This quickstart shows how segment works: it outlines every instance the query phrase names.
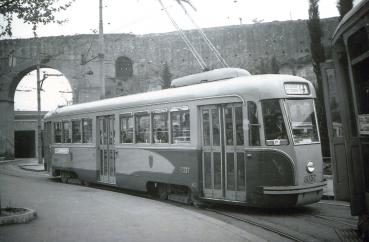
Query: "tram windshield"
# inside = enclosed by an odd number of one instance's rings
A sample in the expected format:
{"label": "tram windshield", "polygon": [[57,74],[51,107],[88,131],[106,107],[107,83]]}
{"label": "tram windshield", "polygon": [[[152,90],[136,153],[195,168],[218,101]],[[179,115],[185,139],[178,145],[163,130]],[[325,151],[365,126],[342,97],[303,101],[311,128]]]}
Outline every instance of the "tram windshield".
{"label": "tram windshield", "polygon": [[319,142],[319,139],[316,118],[314,108],[314,104],[312,99],[298,100],[288,99],[290,100],[286,100],[287,108],[291,121],[292,131],[294,143],[298,145],[303,144],[308,144],[315,143]]}
{"label": "tram windshield", "polygon": [[289,145],[288,138],[285,123],[283,118],[283,114],[281,108],[280,101],[277,99],[268,100],[262,101],[262,108],[264,123],[265,135],[266,145]]}

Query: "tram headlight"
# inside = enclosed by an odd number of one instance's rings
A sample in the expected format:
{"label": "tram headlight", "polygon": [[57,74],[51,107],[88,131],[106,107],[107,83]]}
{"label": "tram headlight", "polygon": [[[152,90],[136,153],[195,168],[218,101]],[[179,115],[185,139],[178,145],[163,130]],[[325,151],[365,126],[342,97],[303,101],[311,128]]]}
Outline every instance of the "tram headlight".
{"label": "tram headlight", "polygon": [[311,161],[309,161],[306,166],[306,170],[310,173],[311,173],[315,170],[314,163]]}

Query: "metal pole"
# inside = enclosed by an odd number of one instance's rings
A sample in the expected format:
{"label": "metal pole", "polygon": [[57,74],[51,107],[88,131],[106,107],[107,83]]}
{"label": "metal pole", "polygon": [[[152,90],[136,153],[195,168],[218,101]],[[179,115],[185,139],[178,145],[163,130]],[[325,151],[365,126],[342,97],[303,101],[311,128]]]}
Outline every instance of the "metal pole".
{"label": "metal pole", "polygon": [[42,133],[41,126],[41,89],[40,70],[40,42],[37,42],[37,133],[38,143],[37,148],[38,164],[43,164],[42,151],[42,141],[41,137]]}
{"label": "metal pole", "polygon": [[99,0],[99,54],[98,52],[100,69],[99,73],[99,77],[101,85],[101,94],[100,99],[104,99],[105,97],[105,88],[104,69],[104,45],[103,26],[103,4],[102,0]]}

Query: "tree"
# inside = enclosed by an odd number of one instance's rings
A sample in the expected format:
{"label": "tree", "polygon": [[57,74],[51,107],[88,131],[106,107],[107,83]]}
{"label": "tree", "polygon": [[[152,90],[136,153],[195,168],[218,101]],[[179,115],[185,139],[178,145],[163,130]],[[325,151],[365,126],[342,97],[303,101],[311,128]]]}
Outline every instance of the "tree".
{"label": "tree", "polygon": [[344,15],[352,9],[353,5],[353,0],[338,0],[336,5],[340,15],[340,20],[342,19]]}
{"label": "tree", "polygon": [[167,63],[165,63],[163,68],[161,78],[162,76],[162,89],[165,89],[170,88],[172,75],[170,72],[169,67]]}
{"label": "tree", "polygon": [[59,0],[0,0],[0,15],[4,21],[4,25],[0,25],[0,36],[12,36],[12,24],[15,17],[23,21],[24,23],[32,25],[32,29],[35,36],[37,36],[36,31],[39,24],[45,25],[49,23],[56,23],[61,24],[67,20],[60,20],[55,17],[55,13],[66,10],[76,0],[63,0],[63,3],[59,3]]}
{"label": "tree", "polygon": [[320,21],[318,4],[320,0],[309,0],[309,9],[308,11],[309,15],[309,19],[307,23],[310,37],[310,48],[312,59],[313,69],[317,79],[316,87],[315,85],[317,95],[316,106],[320,132],[322,147],[323,156],[329,156],[329,143],[327,129],[327,124],[325,116],[324,100],[323,93],[322,76],[320,66],[325,60],[324,49],[321,42],[322,35]]}

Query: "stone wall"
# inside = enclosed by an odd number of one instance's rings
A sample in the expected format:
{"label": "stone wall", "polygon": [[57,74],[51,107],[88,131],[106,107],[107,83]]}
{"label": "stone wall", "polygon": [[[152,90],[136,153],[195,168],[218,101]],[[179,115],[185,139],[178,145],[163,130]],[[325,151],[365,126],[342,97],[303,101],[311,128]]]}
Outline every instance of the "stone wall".
{"label": "stone wall", "polygon": [[[70,36],[45,37],[37,40],[31,39],[0,40],[0,113],[0,154],[7,152],[13,153],[14,139],[14,95],[17,85],[25,75],[36,68],[38,47],[40,51],[41,66],[57,69],[68,79],[72,88],[74,103],[96,100],[100,98],[101,83],[99,79],[98,46],[98,35],[76,35]],[[304,77],[314,82],[315,78],[312,70],[308,29],[306,20],[274,22],[203,29],[206,34],[229,64],[229,66],[244,68],[253,74],[266,73],[286,73]],[[153,90],[161,88],[164,67],[166,63],[173,78],[203,71],[176,31],[170,33],[141,35],[121,34],[111,34],[105,35],[105,71],[106,93],[107,97],[117,96]],[[222,67],[200,36],[196,30],[186,31],[188,37],[207,63],[209,68],[217,68]],[[322,19],[323,41],[328,57],[330,52],[330,39],[338,23],[338,18]],[[130,74],[121,76],[117,75],[124,69],[121,65],[116,66],[118,59],[128,60],[130,66],[125,66]]]}

